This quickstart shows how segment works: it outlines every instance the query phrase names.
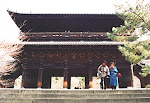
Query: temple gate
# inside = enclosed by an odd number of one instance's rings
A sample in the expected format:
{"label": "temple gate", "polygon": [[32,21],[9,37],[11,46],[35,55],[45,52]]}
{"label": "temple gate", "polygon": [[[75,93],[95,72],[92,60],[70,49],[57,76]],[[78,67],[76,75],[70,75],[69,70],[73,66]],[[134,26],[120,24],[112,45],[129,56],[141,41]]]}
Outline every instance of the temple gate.
{"label": "temple gate", "polygon": [[25,43],[24,50],[20,56],[21,61],[22,65],[22,87],[27,88],[51,88],[51,77],[64,77],[63,88],[70,88],[71,82],[71,77],[85,77],[85,88],[93,88],[93,76],[96,76],[98,66],[105,60],[109,63],[114,60],[118,69],[122,76],[119,80],[119,88],[125,88],[133,85],[132,80],[132,76],[129,62],[127,62],[118,49],[117,50],[118,45],[124,45],[120,42],[114,42],[107,38],[106,32],[111,32],[111,28],[118,26],[124,22],[113,14],[22,14],[9,11],[8,10],[9,14],[13,14],[12,18],[15,19],[15,23],[19,26],[22,22],[26,21],[24,26],[20,29],[25,37],[26,36],[28,41],[24,40],[23,45]]}

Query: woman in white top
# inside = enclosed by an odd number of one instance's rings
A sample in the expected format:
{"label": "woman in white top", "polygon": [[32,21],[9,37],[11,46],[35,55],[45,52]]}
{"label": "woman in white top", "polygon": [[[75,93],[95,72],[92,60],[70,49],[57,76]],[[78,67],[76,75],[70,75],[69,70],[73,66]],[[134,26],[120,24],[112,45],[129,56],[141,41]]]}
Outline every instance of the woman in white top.
{"label": "woman in white top", "polygon": [[105,88],[109,87],[109,76],[110,74],[109,69],[107,65],[107,63],[108,62],[104,61],[103,62],[98,68],[98,73],[101,78],[101,82],[100,83],[101,89],[107,89]]}

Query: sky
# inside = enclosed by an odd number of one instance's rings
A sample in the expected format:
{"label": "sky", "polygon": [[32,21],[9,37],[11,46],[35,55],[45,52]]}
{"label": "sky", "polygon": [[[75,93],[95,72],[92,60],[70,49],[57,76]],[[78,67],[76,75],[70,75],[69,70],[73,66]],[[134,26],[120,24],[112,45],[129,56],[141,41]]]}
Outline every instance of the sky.
{"label": "sky", "polygon": [[[17,40],[15,39],[19,34],[19,30],[14,23],[6,11],[7,10],[8,10],[20,13],[68,13],[75,14],[73,13],[84,14],[99,14],[103,13],[104,14],[111,13],[115,13],[115,9],[114,4],[124,4],[127,0],[0,0],[0,33],[1,37],[0,40],[7,39],[8,41]],[[129,0],[130,2],[131,4],[135,2],[135,0]]]}
{"label": "sky", "polygon": [[25,12],[30,13],[28,12],[37,13],[97,13],[104,12],[102,13],[109,12],[113,12],[114,6],[113,8],[113,4],[124,2],[126,0],[0,0],[0,1],[2,5],[0,6],[14,11],[21,12]]}

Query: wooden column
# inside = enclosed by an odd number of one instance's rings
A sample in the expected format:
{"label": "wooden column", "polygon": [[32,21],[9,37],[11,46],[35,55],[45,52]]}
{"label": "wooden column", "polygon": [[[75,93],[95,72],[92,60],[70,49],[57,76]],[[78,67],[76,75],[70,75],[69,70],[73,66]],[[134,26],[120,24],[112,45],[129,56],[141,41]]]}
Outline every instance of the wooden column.
{"label": "wooden column", "polygon": [[22,79],[21,88],[25,88],[26,86],[26,68],[23,68],[22,75]]}
{"label": "wooden column", "polygon": [[90,70],[89,77],[89,88],[93,88],[93,74],[92,70]]}
{"label": "wooden column", "polygon": [[92,64],[92,60],[89,60],[88,69],[87,76],[86,74],[85,81],[85,87],[86,89],[93,88],[93,75]]}
{"label": "wooden column", "polygon": [[71,76],[68,76],[68,89],[71,89]]}
{"label": "wooden column", "polygon": [[68,88],[68,68],[64,68],[64,77],[63,88]]}
{"label": "wooden column", "polygon": [[27,74],[27,58],[24,58],[22,66],[23,67],[22,72],[22,79],[21,88],[25,88],[27,85],[26,81],[27,77],[26,78]]}
{"label": "wooden column", "polygon": [[49,80],[49,88],[51,88],[51,79],[52,77],[50,75]]}
{"label": "wooden column", "polygon": [[43,68],[39,68],[38,73],[38,80],[37,87],[40,88],[42,87],[42,80]]}
{"label": "wooden column", "polygon": [[92,60],[89,60],[89,88],[93,88],[93,75],[92,64]]}
{"label": "wooden column", "polygon": [[64,70],[64,74],[63,75],[64,77],[63,88],[68,88],[68,70],[67,61],[65,61]]}
{"label": "wooden column", "polygon": [[89,77],[88,74],[85,78],[85,89],[89,89]]}
{"label": "wooden column", "polygon": [[41,88],[42,87],[42,83],[43,73],[43,60],[44,59],[40,58],[40,66],[38,72],[38,77],[37,88]]}

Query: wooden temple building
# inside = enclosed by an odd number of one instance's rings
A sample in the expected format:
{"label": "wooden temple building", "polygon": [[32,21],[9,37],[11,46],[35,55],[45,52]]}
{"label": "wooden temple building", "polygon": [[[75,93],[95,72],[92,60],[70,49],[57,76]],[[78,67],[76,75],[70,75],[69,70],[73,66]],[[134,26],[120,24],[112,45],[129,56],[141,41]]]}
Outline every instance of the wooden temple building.
{"label": "wooden temple building", "polygon": [[111,41],[107,36],[106,32],[112,32],[112,27],[116,27],[122,24],[123,26],[124,21],[119,18],[114,14],[29,14],[17,13],[8,11],[10,15],[13,14],[12,17],[18,27],[23,23],[24,24],[21,30],[28,39],[28,41],[23,41],[24,46],[24,50],[20,56],[20,58],[22,65],[22,72],[21,74],[23,79],[22,82],[22,87],[27,88],[51,88],[51,77],[64,77],[63,87],[69,89],[71,84],[71,77],[85,77],[85,88],[93,88],[93,77],[96,76],[98,66],[105,60],[109,63],[114,60],[118,69],[122,76],[119,80],[119,88],[125,88],[133,86],[132,75],[131,66],[130,68],[130,63],[125,60],[121,53],[117,48],[118,45],[122,45],[124,43]]}

